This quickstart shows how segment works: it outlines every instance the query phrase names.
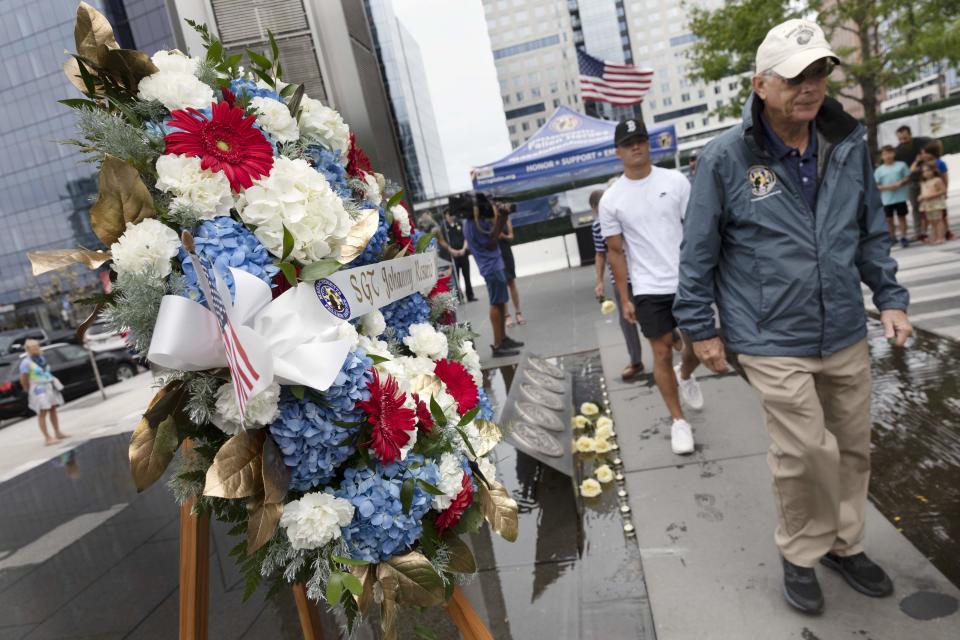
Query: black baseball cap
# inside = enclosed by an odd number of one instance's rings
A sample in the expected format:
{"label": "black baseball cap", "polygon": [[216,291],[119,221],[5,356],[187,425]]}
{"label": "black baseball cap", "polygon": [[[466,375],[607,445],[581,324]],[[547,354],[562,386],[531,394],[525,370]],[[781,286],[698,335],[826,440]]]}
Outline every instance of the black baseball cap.
{"label": "black baseball cap", "polygon": [[638,137],[648,141],[649,137],[645,125],[641,120],[633,119],[626,119],[618,124],[615,130],[614,141],[616,147],[630,139]]}

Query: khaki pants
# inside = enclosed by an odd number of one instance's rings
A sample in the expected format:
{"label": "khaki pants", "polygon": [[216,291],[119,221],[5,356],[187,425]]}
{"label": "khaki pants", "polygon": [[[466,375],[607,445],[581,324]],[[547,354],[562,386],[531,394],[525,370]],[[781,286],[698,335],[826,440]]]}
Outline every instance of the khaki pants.
{"label": "khaki pants", "polygon": [[812,567],[828,551],[843,556],[861,553],[870,468],[871,395],[872,385],[867,341],[862,341],[828,357],[773,357],[738,355],[750,382],[760,393],[771,443],[767,458],[773,478],[774,495],[779,517],[775,540],[784,558],[799,566]]}

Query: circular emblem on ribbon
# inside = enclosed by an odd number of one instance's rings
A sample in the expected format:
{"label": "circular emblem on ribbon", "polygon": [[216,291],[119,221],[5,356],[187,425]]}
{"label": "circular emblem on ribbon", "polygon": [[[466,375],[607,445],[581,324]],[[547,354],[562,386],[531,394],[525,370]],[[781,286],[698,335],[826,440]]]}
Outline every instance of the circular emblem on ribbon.
{"label": "circular emblem on ribbon", "polygon": [[350,306],[346,297],[338,286],[329,279],[324,278],[315,282],[315,292],[321,303],[328,311],[336,317],[345,320],[350,317]]}
{"label": "circular emblem on ribbon", "polygon": [[766,195],[771,192],[776,183],[776,176],[767,166],[753,166],[748,169],[748,179],[753,195],[758,197]]}

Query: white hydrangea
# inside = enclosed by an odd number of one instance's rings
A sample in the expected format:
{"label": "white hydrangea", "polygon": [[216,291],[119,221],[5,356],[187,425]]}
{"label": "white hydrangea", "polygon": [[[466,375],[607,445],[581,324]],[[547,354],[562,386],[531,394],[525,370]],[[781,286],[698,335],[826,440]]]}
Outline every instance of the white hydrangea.
{"label": "white hydrangea", "polygon": [[346,163],[346,154],[349,148],[349,139],[350,131],[348,126],[337,111],[328,107],[318,100],[304,96],[300,105],[302,110],[299,122],[301,135],[309,141],[319,143],[327,148],[341,153],[341,159]]}
{"label": "white hydrangea", "polygon": [[195,75],[198,60],[187,56],[177,51],[159,51],[150,58],[158,68],[157,72],[144,78],[139,82],[137,98],[145,101],[158,100],[169,110],[185,109],[191,107],[199,109],[210,108],[215,99],[213,89],[199,80]]}
{"label": "white hydrangea", "polygon": [[275,160],[270,175],[256,180],[238,200],[238,209],[244,222],[256,227],[255,235],[271,253],[280,258],[283,252],[283,227],[287,227],[294,239],[294,246],[289,258],[307,265],[325,258],[339,255],[340,248],[353,223],[341,200],[331,189],[325,178],[304,160],[279,157]]}
{"label": "white hydrangea", "polygon": [[[247,402],[245,415],[247,428],[253,425],[265,426],[272,423],[279,414],[280,385],[274,381],[270,386],[254,396]],[[215,425],[227,434],[234,435],[242,430],[240,410],[235,397],[235,391],[233,381],[219,387],[217,391],[213,421]]]}
{"label": "white hydrangea", "polygon": [[448,352],[448,345],[446,335],[434,329],[432,325],[427,323],[420,323],[409,326],[409,335],[403,339],[403,343],[416,355],[433,359],[441,359],[446,357]]}
{"label": "white hydrangea", "polygon": [[285,104],[272,98],[264,97],[254,97],[249,104],[257,112],[256,121],[275,140],[282,143],[297,141],[301,135],[296,121]]}
{"label": "white hydrangea", "polygon": [[229,181],[223,172],[212,172],[201,168],[201,158],[193,156],[169,154],[160,156],[155,164],[158,175],[156,186],[160,191],[172,193],[174,197],[170,205],[170,209],[187,208],[197,211],[202,219],[209,219],[230,214],[230,210],[235,204]]}
{"label": "white hydrangea", "polygon": [[476,460],[481,474],[490,482],[496,481],[497,468],[495,463],[486,456],[482,456]]}
{"label": "white hydrangea", "polygon": [[472,341],[467,340],[462,342],[457,352],[457,358],[466,368],[471,375],[475,383],[480,387],[482,386],[482,369],[479,355],[475,349]]}
{"label": "white hydrangea", "polygon": [[463,476],[464,472],[460,456],[449,453],[443,453],[439,463],[440,479],[437,488],[443,491],[443,495],[433,496],[433,508],[441,512],[447,509],[460,492],[462,488]]}
{"label": "white hydrangea", "polygon": [[398,222],[400,231],[403,236],[409,236],[412,230],[409,212],[401,205],[398,204],[391,207],[391,213],[394,221]]}
{"label": "white hydrangea", "polygon": [[292,547],[296,549],[316,549],[341,536],[341,527],[347,526],[352,521],[355,509],[349,500],[336,497],[329,493],[316,492],[306,494],[300,499],[286,504],[279,524],[285,528]]}
{"label": "white hydrangea", "polygon": [[361,321],[361,330],[364,335],[371,337],[376,337],[382,334],[386,328],[386,324],[384,316],[379,310],[375,309],[362,316]]}
{"label": "white hydrangea", "polygon": [[155,219],[148,218],[135,225],[128,225],[124,233],[110,248],[113,260],[113,268],[118,275],[142,273],[159,278],[167,277],[171,272],[170,260],[176,255],[180,246],[180,241],[177,232]]}

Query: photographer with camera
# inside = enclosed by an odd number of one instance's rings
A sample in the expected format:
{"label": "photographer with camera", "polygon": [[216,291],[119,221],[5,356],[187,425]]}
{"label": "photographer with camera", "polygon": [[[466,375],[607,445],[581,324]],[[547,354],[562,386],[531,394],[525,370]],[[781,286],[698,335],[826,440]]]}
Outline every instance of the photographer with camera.
{"label": "photographer with camera", "polygon": [[450,197],[450,210],[463,221],[463,234],[486,284],[490,306],[489,316],[493,332],[492,356],[496,358],[518,355],[523,343],[506,336],[505,325],[509,297],[504,262],[498,241],[514,206],[495,203],[484,193],[468,193]]}

